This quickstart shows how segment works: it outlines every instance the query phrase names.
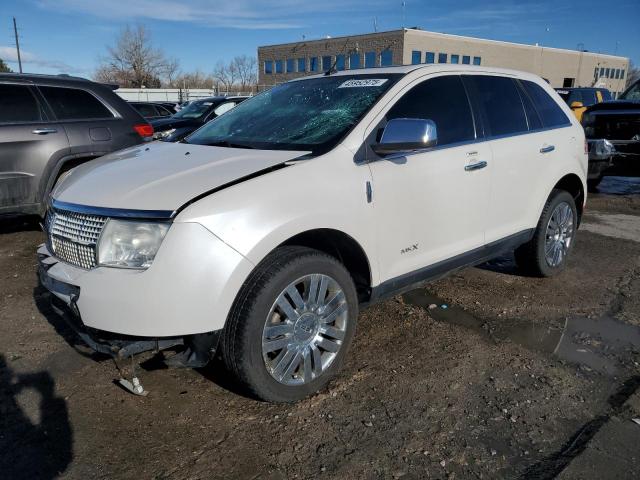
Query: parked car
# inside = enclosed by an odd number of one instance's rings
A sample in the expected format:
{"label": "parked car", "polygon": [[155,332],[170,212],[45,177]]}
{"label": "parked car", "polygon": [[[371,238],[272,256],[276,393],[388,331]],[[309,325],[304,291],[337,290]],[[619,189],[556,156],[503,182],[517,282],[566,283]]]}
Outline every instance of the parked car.
{"label": "parked car", "polygon": [[605,139],[612,145],[615,150],[612,161],[602,169],[600,165],[590,164],[590,187],[596,187],[605,174],[629,176],[640,176],[640,80],[638,80],[620,95],[617,100],[597,104],[588,108],[584,114],[582,120],[586,136],[590,144]]}
{"label": "parked car", "polygon": [[243,96],[235,96],[221,97],[210,97],[190,102],[186,107],[182,108],[179,112],[168,118],[152,121],[155,133],[154,138],[166,141],[173,142],[181,140],[199,128],[207,122],[230,110],[249,97]]}
{"label": "parked car", "polygon": [[181,108],[180,104],[177,102],[159,102],[159,104],[166,108],[166,109],[170,111],[171,114],[174,114],[178,112]]}
{"label": "parked car", "polygon": [[597,88],[578,87],[574,88],[569,88],[555,89],[561,97],[573,111],[578,121],[580,121],[584,112],[589,106],[606,101],[610,101],[612,98],[610,91],[605,88]]}
{"label": "parked car", "polygon": [[[512,250],[522,270],[544,277],[561,273],[571,252],[585,202],[587,159],[583,129],[559,96],[538,76],[517,71],[456,65],[417,65],[341,72],[295,80],[277,86],[245,102],[178,143],[157,142],[109,156],[74,170],[54,190],[47,220],[48,241],[38,249],[41,281],[74,314],[72,322],[91,348],[124,358],[143,350],[181,346],[187,349],[170,361],[171,365],[204,366],[218,349],[238,382],[252,395],[269,401],[290,403],[322,389],[341,367],[355,330],[359,308]],[[70,220],[81,225],[80,230],[68,226]]]}
{"label": "parked car", "polygon": [[58,177],[75,166],[102,155],[138,144],[152,137],[152,127],[107,86],[77,77],[22,74],[0,74],[0,213],[43,213],[48,195]]}
{"label": "parked car", "polygon": [[174,112],[170,111],[167,107],[159,103],[149,102],[140,102],[130,101],[129,104],[141,115],[148,120],[158,119],[170,117]]}

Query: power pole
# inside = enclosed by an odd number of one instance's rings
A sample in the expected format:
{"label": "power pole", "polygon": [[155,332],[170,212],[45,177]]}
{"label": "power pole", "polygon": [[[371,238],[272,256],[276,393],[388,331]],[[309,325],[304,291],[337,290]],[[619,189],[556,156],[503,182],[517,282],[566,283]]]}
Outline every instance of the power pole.
{"label": "power pole", "polygon": [[13,17],[14,34],[15,38],[16,48],[19,67],[19,73],[23,73],[21,59],[19,43],[19,39],[15,17]]}

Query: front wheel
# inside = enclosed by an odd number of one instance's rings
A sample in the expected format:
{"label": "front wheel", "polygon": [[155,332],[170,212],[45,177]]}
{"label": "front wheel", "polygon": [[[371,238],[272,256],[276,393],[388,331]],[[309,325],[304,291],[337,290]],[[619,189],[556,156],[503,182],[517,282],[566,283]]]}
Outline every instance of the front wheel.
{"label": "front wheel", "polygon": [[517,263],[523,270],[536,276],[547,277],[555,275],[565,268],[568,256],[573,248],[577,223],[577,212],[574,199],[569,193],[563,190],[553,190],[545,205],[532,239],[527,243],[518,248],[515,253]]}
{"label": "front wheel", "polygon": [[240,383],[255,397],[271,402],[293,402],[309,396],[324,387],[340,368],[354,333],[358,310],[356,290],[350,274],[338,260],[321,252],[303,247],[280,247],[258,265],[241,290],[228,319],[223,338],[223,356],[227,367]]}

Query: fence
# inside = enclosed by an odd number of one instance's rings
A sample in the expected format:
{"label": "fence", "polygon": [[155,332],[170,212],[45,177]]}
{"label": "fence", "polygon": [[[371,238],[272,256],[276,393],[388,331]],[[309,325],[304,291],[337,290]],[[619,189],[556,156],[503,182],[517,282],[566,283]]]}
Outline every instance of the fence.
{"label": "fence", "polygon": [[119,96],[128,101],[169,102],[183,102],[212,96],[253,95],[257,93],[271,88],[271,85],[252,85],[247,92],[238,90],[230,91],[225,91],[215,88],[208,89],[176,88],[161,88],[157,89],[151,88],[120,88],[115,91]]}

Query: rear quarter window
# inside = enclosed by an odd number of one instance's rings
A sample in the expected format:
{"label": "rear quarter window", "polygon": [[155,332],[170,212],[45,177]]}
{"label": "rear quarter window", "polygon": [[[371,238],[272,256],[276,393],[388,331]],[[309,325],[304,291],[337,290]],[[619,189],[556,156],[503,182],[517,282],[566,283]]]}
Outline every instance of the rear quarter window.
{"label": "rear quarter window", "polygon": [[112,118],[113,114],[105,105],[90,93],[84,90],[75,88],[60,87],[40,86],[39,88],[56,117],[60,120],[101,119],[106,118]]}
{"label": "rear quarter window", "polygon": [[539,114],[545,128],[550,128],[570,125],[570,121],[558,104],[555,102],[543,88],[531,81],[523,80],[521,82],[526,92],[529,96]]}

